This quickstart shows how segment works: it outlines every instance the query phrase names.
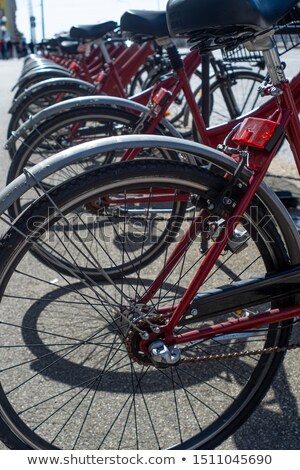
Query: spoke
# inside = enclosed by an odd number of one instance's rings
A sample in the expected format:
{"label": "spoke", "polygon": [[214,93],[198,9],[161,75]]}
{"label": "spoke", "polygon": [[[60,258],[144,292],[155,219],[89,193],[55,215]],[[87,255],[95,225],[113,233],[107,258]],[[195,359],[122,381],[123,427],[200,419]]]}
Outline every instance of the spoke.
{"label": "spoke", "polygon": [[[22,362],[15,365],[10,366],[0,370],[0,373],[7,372],[5,371],[11,370],[17,367],[23,366],[23,365],[39,361],[44,358],[52,356],[57,354],[58,352],[67,351],[73,348],[73,344],[72,346],[60,349],[61,350],[51,352],[38,357],[33,358]],[[6,392],[7,395],[19,388],[27,382],[27,380],[22,383]]]}
{"label": "spoke", "polygon": [[[219,414],[214,410],[206,403],[198,397],[193,393],[185,388],[183,389],[186,391],[187,395],[194,399],[198,402],[203,405],[208,409],[215,415],[219,418]],[[206,382],[200,380],[200,381],[208,386],[217,390],[221,392],[223,395],[227,396],[233,400],[235,398],[231,396],[215,387],[212,386]],[[194,377],[190,372],[185,369],[183,369],[179,366],[176,367],[178,367],[178,371],[181,371],[186,374],[192,377]],[[163,376],[164,375],[170,382],[170,378],[163,369],[159,369],[159,370]],[[180,382],[175,381],[177,380],[172,379],[172,386],[178,385],[176,386],[180,387]],[[197,377],[198,382],[199,381],[199,377]]]}
{"label": "spoke", "polygon": [[31,332],[43,334],[53,336],[59,338],[66,339],[79,342],[83,340],[65,335],[47,331],[40,329],[28,327],[21,325],[15,324],[13,323],[0,321],[0,324],[16,328],[23,330],[31,331]]}
{"label": "spoke", "polygon": [[[81,282],[87,287],[92,290],[99,299],[101,299],[100,293],[96,291],[95,286],[107,297],[111,298],[113,301],[113,305],[115,305],[113,297],[109,296],[106,291],[93,281],[86,273],[82,273],[84,280],[71,268],[67,269],[63,264],[63,269],[71,271],[71,275]],[[71,283],[64,277],[60,271],[57,271],[57,268],[52,266],[53,269],[67,282],[71,285]],[[36,248],[40,248],[40,245],[35,241],[31,239],[30,242],[32,246]],[[92,304],[87,300],[90,306],[95,309],[96,312],[101,315],[100,310],[96,309],[95,304]],[[18,232],[22,236],[27,237],[18,229],[12,224],[12,228]],[[85,299],[84,295],[76,289],[75,290],[78,294]],[[109,316],[113,319],[110,312],[106,309]],[[116,313],[120,313],[118,310],[118,308]],[[79,271],[81,269],[78,267]],[[104,308],[106,308],[104,303]],[[73,288],[74,290],[74,285]],[[111,304],[110,305],[111,308]]]}
{"label": "spoke", "polygon": [[[125,247],[120,236],[117,231],[114,224],[112,223],[113,230],[120,244],[123,248],[122,261],[124,261],[124,260],[125,253],[132,267],[135,268],[137,274],[140,271],[135,267],[134,262],[131,257],[128,251]],[[129,280],[124,274],[122,269],[123,265],[123,262],[120,268],[119,268],[122,279],[126,279],[127,283],[128,281],[130,286],[134,291],[138,297],[138,287],[135,288]],[[125,206],[125,212],[127,212],[127,197],[126,190],[124,195],[125,203],[124,201]],[[109,220],[111,220],[109,215],[108,212],[106,214]],[[127,220],[125,215],[124,218],[124,225],[126,221]],[[145,289],[143,282],[142,285],[146,292],[146,287]],[[133,248],[131,244],[131,248]],[[123,296],[121,296],[122,300]]]}
{"label": "spoke", "polygon": [[[71,348],[64,348],[67,349],[72,349],[63,355],[59,357],[55,360],[46,366],[39,370],[34,374],[23,382],[16,386],[12,389],[6,394],[10,394],[21,386],[31,381],[41,373],[47,370],[73,353],[82,345],[86,342],[84,341],[89,341],[98,333],[94,333],[94,334],[90,336],[84,340],[80,343],[75,345]],[[29,362],[33,362],[41,359],[39,358],[34,358],[36,359],[30,361],[26,361],[26,363]],[[47,356],[50,356],[56,353],[52,352],[47,354]]]}
{"label": "spoke", "polygon": [[148,367],[144,372],[144,365],[142,368],[141,373],[140,371],[141,379],[138,379],[138,376],[134,363],[131,363],[131,368],[132,372],[134,375],[138,386],[138,390],[141,394],[142,400],[146,410],[150,425],[156,441],[159,449],[160,447],[158,436],[156,430],[155,424],[153,421],[147,402],[142,386],[142,381],[146,374],[149,369]]}
{"label": "spoke", "polygon": [[116,413],[112,423],[104,436],[98,447],[98,451],[100,449],[111,431],[120,417],[126,406],[132,399],[133,396],[136,392],[138,386],[139,388],[139,384],[143,377],[146,373],[148,369],[147,369],[141,376],[138,382],[135,386],[132,392],[130,393],[125,401],[121,407]]}
{"label": "spoke", "polygon": [[174,380],[173,376],[174,372],[172,367],[170,370],[170,377],[172,382],[173,394],[174,402],[175,412],[177,423],[178,430],[180,438],[180,442],[183,442],[182,430],[181,429],[179,412],[176,394],[176,389]]}
{"label": "spoke", "polygon": [[51,402],[51,400],[55,400],[59,397],[63,396],[70,392],[71,392],[79,387],[83,388],[77,392],[74,396],[69,399],[56,410],[38,425],[36,428],[43,424],[58,411],[59,411],[67,404],[74,399],[78,395],[82,393],[89,385],[91,383],[95,382],[98,377],[98,373],[96,376],[75,385],[63,391],[49,397],[24,409],[23,409],[19,412],[19,416],[38,407],[47,403]]}
{"label": "spoke", "polygon": [[178,379],[181,385],[181,390],[183,390],[186,399],[189,405],[189,407],[193,415],[195,422],[196,422],[200,432],[201,430],[202,432],[202,427],[200,424],[199,420],[192,404],[189,396],[186,392],[185,387],[182,380],[180,375],[178,372],[177,368],[175,368],[174,373],[176,373]]}
{"label": "spoke", "polygon": [[[79,391],[69,399],[66,401],[59,407],[53,411],[53,412],[37,425],[33,429],[35,431],[44,424],[48,421],[66,406],[86,390],[86,392],[79,403],[64,424],[64,425],[52,440],[51,443],[53,444],[58,436],[74,414],[77,410],[84,399],[90,391],[92,386],[97,382],[98,376],[97,377],[89,381],[90,386],[87,385],[86,387]],[[37,404],[33,407],[28,408],[27,411],[31,409],[47,402],[53,399],[63,395],[63,393],[67,393],[76,388],[74,387],[62,393],[41,402]],[[23,410],[20,414],[24,413]]]}
{"label": "spoke", "polygon": [[[113,355],[111,359],[109,354],[107,357],[103,368],[103,369],[97,380],[97,385],[92,396],[87,410],[83,421],[78,432],[77,438],[76,439],[73,445],[73,449],[75,448],[86,421],[90,410],[95,398],[96,394],[97,391],[101,381],[103,373],[105,370],[110,361],[112,360],[116,353],[116,350]],[[90,392],[90,389],[86,395]]]}

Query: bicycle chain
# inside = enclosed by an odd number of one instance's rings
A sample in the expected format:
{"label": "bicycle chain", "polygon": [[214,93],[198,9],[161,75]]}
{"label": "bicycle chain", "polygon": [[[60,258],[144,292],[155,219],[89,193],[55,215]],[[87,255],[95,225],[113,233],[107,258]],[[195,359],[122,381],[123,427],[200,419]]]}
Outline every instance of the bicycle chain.
{"label": "bicycle chain", "polygon": [[206,362],[214,360],[218,360],[235,358],[251,356],[256,355],[266,354],[270,354],[274,352],[278,353],[281,352],[286,352],[287,350],[291,350],[295,349],[300,348],[300,343],[295,343],[288,346],[282,347],[272,347],[261,349],[254,350],[250,351],[245,351],[238,353],[218,354],[205,356],[205,357],[201,356],[190,358],[181,359],[180,362],[181,363]]}
{"label": "bicycle chain", "polygon": [[[276,346],[272,347],[240,352],[229,353],[219,354],[213,354],[205,356],[197,356],[189,358],[181,358],[178,364],[183,364],[199,362],[207,362],[215,360],[233,359],[243,357],[265,354],[270,354],[274,352],[278,353],[283,352],[290,350],[294,350],[300,348],[300,343],[295,343],[287,346],[281,347]],[[129,331],[125,341],[125,345],[130,357],[140,364],[145,365],[145,361],[139,360],[132,349],[132,343],[133,335],[137,333],[137,331],[134,327]],[[138,321],[139,327],[141,329],[150,324],[144,320]],[[148,362],[151,363],[150,359]]]}

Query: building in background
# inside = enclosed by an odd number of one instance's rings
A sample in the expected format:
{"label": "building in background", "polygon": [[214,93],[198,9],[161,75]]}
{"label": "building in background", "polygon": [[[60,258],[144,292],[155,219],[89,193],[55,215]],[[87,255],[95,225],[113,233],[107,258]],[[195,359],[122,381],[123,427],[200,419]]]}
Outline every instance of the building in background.
{"label": "building in background", "polygon": [[[3,16],[5,16],[7,20],[7,26],[6,24],[7,29],[10,34],[11,40],[12,42],[16,42],[20,40],[20,38],[22,35],[18,30],[16,23],[16,9],[17,9],[15,0],[0,0],[0,9],[4,14]],[[1,16],[1,12],[0,15]]]}
{"label": "building in background", "polygon": [[0,46],[0,57],[4,59],[10,58],[14,56],[14,51],[19,56],[24,54],[26,50],[26,47],[24,39],[23,34],[19,32],[16,23],[16,9],[17,9],[15,0],[0,0],[0,23],[1,27]]}

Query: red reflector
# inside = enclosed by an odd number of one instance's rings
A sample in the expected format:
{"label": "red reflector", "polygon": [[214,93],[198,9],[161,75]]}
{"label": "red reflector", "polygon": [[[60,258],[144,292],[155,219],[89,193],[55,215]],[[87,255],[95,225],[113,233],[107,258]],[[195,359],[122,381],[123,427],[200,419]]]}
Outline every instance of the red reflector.
{"label": "red reflector", "polygon": [[105,79],[107,75],[105,71],[101,71],[97,77],[96,80],[99,84],[100,83]]}
{"label": "red reflector", "polygon": [[76,72],[79,68],[79,65],[75,62],[73,61],[70,65],[69,67],[72,72]]}
{"label": "red reflector", "polygon": [[172,94],[170,91],[163,88],[161,88],[154,96],[152,100],[154,104],[162,107]]}
{"label": "red reflector", "polygon": [[244,145],[265,149],[268,143],[276,131],[279,125],[279,123],[269,120],[257,118],[248,118],[243,121],[241,125],[233,137],[233,141],[240,145]]}

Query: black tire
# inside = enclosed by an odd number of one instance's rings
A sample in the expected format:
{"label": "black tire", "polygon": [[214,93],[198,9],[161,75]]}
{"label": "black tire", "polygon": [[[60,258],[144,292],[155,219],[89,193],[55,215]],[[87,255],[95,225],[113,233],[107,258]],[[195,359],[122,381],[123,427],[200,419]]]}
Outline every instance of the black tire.
{"label": "black tire", "polygon": [[[138,265],[128,278],[124,273],[118,281],[94,282],[88,276],[73,285],[71,278],[58,272],[51,262],[45,268],[30,257],[29,250],[48,241],[51,232],[68,212],[91,198],[139,194],[146,189],[149,201],[154,190],[169,189],[175,198],[190,195],[197,206],[191,207],[182,225],[194,223],[196,213],[209,199],[212,203],[224,184],[222,177],[214,175],[206,170],[181,163],[150,160],[110,165],[78,177],[51,191],[51,200],[44,196],[19,218],[1,241],[0,259],[1,313],[1,345],[4,352],[1,357],[0,434],[7,446],[17,449],[55,449],[140,449],[145,448],[212,449],[237,429],[248,417],[266,393],[283,358],[283,353],[248,355],[244,358],[220,359],[206,363],[180,364],[163,368],[155,367],[145,352],[141,354],[139,348],[140,336],[135,328],[148,331],[149,323],[159,326],[163,320],[155,320],[157,307],[174,307],[182,297],[195,271],[195,261],[202,257],[199,250],[200,238],[194,239],[168,277],[147,304],[139,301],[154,288],[152,282],[166,262],[171,245],[159,259],[144,270]],[[280,236],[264,205],[254,200],[241,224],[250,237],[242,253],[223,253],[205,284],[205,288],[227,284],[236,279],[245,279],[259,273],[279,270],[288,266],[288,258]],[[290,323],[286,322],[234,336],[230,335],[184,346],[181,350],[182,358],[192,355],[250,351],[263,347],[286,346],[289,337]],[[231,313],[186,326],[183,318],[177,334],[237,316]],[[144,323],[132,323],[128,332],[129,320],[135,320],[143,316]],[[60,209],[49,213],[49,202]],[[10,431],[4,435],[2,421]],[[94,250],[90,258],[99,256]]]}
{"label": "black tire", "polygon": [[[27,90],[19,96],[13,106],[12,115],[9,124],[7,134],[8,139],[16,129],[30,117],[34,115],[41,110],[60,101],[87,95],[93,94],[91,87],[85,87],[80,84],[70,83],[66,82],[66,83],[61,82],[58,84],[48,83],[46,82],[44,87],[35,89],[35,86]],[[12,159],[16,151],[16,144],[10,148],[10,155]]]}

